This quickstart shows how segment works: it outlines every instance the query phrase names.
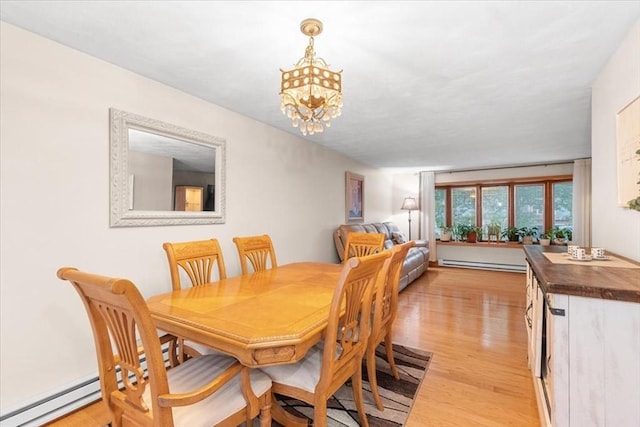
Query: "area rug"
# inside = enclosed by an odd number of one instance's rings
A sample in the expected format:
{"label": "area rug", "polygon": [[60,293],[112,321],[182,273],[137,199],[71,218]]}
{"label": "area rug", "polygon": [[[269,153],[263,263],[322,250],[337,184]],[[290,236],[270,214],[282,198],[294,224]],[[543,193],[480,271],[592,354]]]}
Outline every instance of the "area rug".
{"label": "area rug", "polygon": [[[432,357],[432,353],[394,344],[395,363],[401,379],[396,380],[391,373],[386,358],[383,344],[376,349],[376,364],[378,387],[384,406],[384,411],[378,411],[375,405],[367,375],[366,364],[363,363],[363,391],[366,411],[370,427],[394,427],[403,426],[411,409],[415,395],[425,375]],[[356,427],[360,426],[358,413],[356,408],[350,381],[337,391],[328,402],[328,427]],[[280,396],[276,396],[280,405],[293,414],[311,420],[313,416],[313,408],[301,401]],[[274,421],[272,426],[282,426]]]}

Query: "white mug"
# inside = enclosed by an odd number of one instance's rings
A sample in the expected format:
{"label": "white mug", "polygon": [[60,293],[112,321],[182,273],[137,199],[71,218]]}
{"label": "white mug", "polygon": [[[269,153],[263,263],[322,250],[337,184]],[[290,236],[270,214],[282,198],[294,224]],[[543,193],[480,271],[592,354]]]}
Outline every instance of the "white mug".
{"label": "white mug", "polygon": [[569,255],[572,257],[576,257],[576,250],[580,248],[579,247],[578,245],[568,245],[567,250],[568,255]]}
{"label": "white mug", "polygon": [[593,258],[604,258],[604,248],[600,248],[598,247],[596,248],[591,248],[591,254]]}
{"label": "white mug", "polygon": [[584,248],[577,248],[573,256],[576,259],[581,260],[585,259],[586,255],[586,252]]}

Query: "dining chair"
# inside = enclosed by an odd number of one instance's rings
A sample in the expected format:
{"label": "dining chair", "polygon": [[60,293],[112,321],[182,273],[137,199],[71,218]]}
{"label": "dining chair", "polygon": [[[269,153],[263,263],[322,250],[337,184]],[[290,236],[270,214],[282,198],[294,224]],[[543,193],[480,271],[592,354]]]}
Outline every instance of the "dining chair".
{"label": "dining chair", "polygon": [[385,409],[378,391],[376,369],[376,349],[379,344],[384,341],[387,360],[394,378],[398,381],[399,375],[394,360],[392,340],[392,326],[397,314],[400,273],[405,259],[410,248],[415,245],[415,241],[410,241],[403,244],[395,245],[390,249],[391,257],[386,260],[376,288],[372,320],[371,333],[367,345],[366,354],[367,374],[376,406],[381,411]]}
{"label": "dining chair", "polygon": [[[167,255],[172,286],[173,290],[178,290],[189,283],[183,283],[182,278],[188,278],[191,286],[201,286],[214,281],[214,273],[217,268],[218,281],[226,278],[226,269],[223,254],[218,241],[214,239],[180,242],[164,242],[163,247]],[[181,362],[187,357],[194,357],[206,354],[218,353],[216,350],[198,343],[178,338],[178,357]]]}
{"label": "dining chair", "polygon": [[226,269],[223,254],[218,241],[215,239],[204,240],[180,242],[167,242],[163,243],[163,248],[167,255],[169,264],[172,286],[174,290],[178,290],[182,289],[181,271],[189,278],[191,286],[198,286],[212,282],[214,270],[217,266],[218,280],[226,279]]}
{"label": "dining chair", "polygon": [[[135,285],[128,280],[101,276],[79,271],[68,266],[58,270],[57,275],[60,279],[69,281],[77,291],[84,304],[92,327],[97,356],[102,398],[111,415],[111,425],[118,427],[123,425],[150,426],[199,426],[252,424],[252,420],[259,415],[261,427],[271,426],[271,380],[264,373],[244,367],[233,358],[219,354],[196,357],[167,370],[157,331],[143,298]],[[146,370],[141,364],[141,360],[146,360]]]}
{"label": "dining chair", "polygon": [[352,257],[360,257],[370,255],[382,251],[384,247],[385,235],[382,233],[350,232],[347,236],[347,238],[344,251],[343,262]]}
{"label": "dining chair", "polygon": [[[364,257],[355,257],[346,261],[343,267],[333,295],[324,340],[310,349],[302,360],[296,363],[260,368],[272,378],[272,393],[288,396],[305,402],[313,406],[313,425],[317,427],[327,426],[327,400],[351,377],[354,398],[362,425],[369,426],[365,412],[362,388],[362,363],[370,330],[370,319],[373,291],[384,262],[391,254],[388,250],[380,253]],[[274,419],[284,425],[304,425],[291,414],[283,410],[281,413],[274,412]],[[278,420],[277,415],[281,415],[286,419]]]}
{"label": "dining chair", "polygon": [[277,263],[275,251],[271,239],[269,235],[260,235],[258,236],[234,237],[233,241],[236,245],[240,261],[242,274],[249,274],[248,262],[250,262],[255,272],[277,267]]}

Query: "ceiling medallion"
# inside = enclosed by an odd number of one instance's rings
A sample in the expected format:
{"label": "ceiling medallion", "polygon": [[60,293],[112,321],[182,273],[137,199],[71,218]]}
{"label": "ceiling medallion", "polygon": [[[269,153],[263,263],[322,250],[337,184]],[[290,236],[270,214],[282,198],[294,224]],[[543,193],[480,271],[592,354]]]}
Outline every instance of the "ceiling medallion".
{"label": "ceiling medallion", "polygon": [[331,120],[341,114],[342,103],[341,76],[342,70],[337,72],[329,70],[329,66],[323,59],[315,57],[314,44],[314,37],[322,32],[322,23],[316,19],[305,19],[300,26],[301,32],[309,37],[309,44],[305,51],[305,56],[298,61],[293,70],[282,70],[281,91],[281,109],[292,121],[293,127],[299,127],[303,135],[319,133],[323,132],[325,126],[330,128]]}

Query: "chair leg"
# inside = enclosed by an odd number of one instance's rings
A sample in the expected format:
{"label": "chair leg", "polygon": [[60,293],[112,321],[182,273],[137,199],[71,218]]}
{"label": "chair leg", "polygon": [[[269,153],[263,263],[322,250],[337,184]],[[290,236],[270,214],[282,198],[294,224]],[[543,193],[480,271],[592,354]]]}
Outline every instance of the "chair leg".
{"label": "chair leg", "polygon": [[327,427],[328,423],[327,416],[327,402],[325,398],[324,402],[314,401],[314,415],[312,425],[314,427]]}
{"label": "chair leg", "polygon": [[368,377],[375,403],[378,410],[383,411],[384,409],[381,398],[379,394],[377,382],[375,355],[375,347],[372,346],[367,349],[366,360],[367,369]]}
{"label": "chair leg", "polygon": [[385,344],[385,349],[387,357],[388,362],[390,366],[391,371],[395,379],[398,380],[400,379],[394,360],[392,334],[390,330],[386,335],[384,340]]}
{"label": "chair leg", "polygon": [[362,387],[362,371],[361,364],[357,371],[352,377],[352,388],[356,405],[361,422],[363,427],[369,427],[367,416],[365,412]]}
{"label": "chair leg", "polygon": [[[273,405],[272,397],[272,393],[268,391],[262,397],[261,401],[262,405],[260,409],[259,417],[260,423],[260,427],[271,427],[272,423],[272,403]],[[248,421],[247,426],[251,425]]]}

